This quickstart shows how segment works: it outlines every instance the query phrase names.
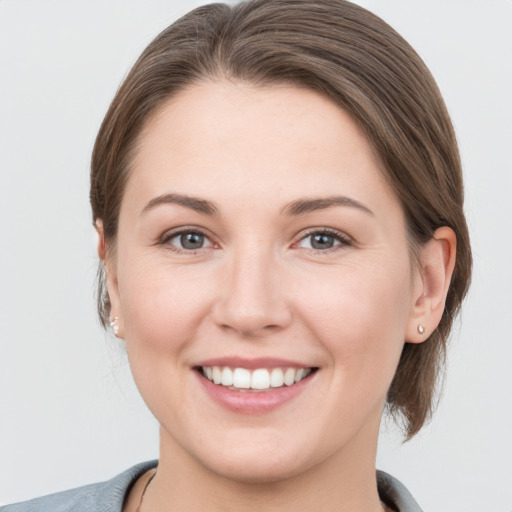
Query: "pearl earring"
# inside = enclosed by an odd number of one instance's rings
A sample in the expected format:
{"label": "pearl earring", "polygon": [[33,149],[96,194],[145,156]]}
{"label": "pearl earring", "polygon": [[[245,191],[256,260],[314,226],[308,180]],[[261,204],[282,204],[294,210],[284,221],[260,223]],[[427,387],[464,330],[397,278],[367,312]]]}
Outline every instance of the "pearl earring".
{"label": "pearl earring", "polygon": [[119,331],[119,327],[117,324],[117,322],[119,318],[116,316],[111,320],[110,324],[109,324],[112,329],[113,333],[117,336]]}
{"label": "pearl earring", "polygon": [[421,324],[419,324],[417,329],[419,334],[423,335],[425,333],[425,329],[423,325]]}

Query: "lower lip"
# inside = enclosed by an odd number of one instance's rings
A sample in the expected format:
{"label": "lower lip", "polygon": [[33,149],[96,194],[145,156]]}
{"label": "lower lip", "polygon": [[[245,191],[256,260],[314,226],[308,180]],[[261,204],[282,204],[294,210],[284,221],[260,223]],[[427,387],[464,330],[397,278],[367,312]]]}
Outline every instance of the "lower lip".
{"label": "lower lip", "polygon": [[238,413],[258,415],[268,413],[291,400],[301,393],[312,381],[317,372],[315,372],[292,386],[285,386],[277,388],[270,388],[269,391],[260,391],[256,392],[246,391],[236,391],[224,386],[215,384],[206,378],[199,372],[195,371],[200,382],[208,394],[213,400],[229,410]]}

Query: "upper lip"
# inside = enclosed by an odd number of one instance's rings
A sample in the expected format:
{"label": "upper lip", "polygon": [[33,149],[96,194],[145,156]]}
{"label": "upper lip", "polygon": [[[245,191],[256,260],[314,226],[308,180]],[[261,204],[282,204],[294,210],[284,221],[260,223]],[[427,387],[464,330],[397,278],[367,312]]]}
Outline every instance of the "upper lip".
{"label": "upper lip", "polygon": [[287,359],[262,357],[256,358],[230,357],[219,357],[217,358],[213,358],[199,362],[195,367],[211,367],[215,366],[237,368],[255,369],[262,368],[281,368],[285,367],[300,368],[313,368],[313,366],[296,361]]}

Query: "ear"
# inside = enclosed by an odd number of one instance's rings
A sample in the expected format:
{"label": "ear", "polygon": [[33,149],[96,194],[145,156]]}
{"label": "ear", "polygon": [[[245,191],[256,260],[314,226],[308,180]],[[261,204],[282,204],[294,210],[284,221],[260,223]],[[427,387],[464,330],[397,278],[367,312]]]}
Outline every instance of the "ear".
{"label": "ear", "polygon": [[[413,288],[413,303],[406,330],[405,341],[411,343],[420,343],[426,340],[438,326],[443,314],[447,295],[456,260],[456,235],[450,227],[441,227],[436,230],[431,240],[422,247],[420,254],[420,268],[415,271],[415,282]],[[424,332],[419,332],[423,329],[419,326],[423,327]]]}
{"label": "ear", "polygon": [[[110,314],[110,319],[112,323],[116,319],[111,325],[116,336],[119,338],[124,338],[124,331],[120,303],[119,293],[116,269],[114,251],[109,251],[107,242],[104,235],[103,221],[99,218],[95,223],[95,228],[98,235],[97,252],[104,269],[107,289],[108,294],[111,307]],[[119,328],[116,333],[114,330],[114,325]]]}

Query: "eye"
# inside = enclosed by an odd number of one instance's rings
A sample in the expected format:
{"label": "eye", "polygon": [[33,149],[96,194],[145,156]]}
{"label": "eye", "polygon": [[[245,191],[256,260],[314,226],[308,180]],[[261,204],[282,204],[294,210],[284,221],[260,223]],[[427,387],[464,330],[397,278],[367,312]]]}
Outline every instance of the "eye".
{"label": "eye", "polygon": [[327,251],[336,247],[350,245],[350,240],[345,236],[340,233],[322,230],[324,231],[317,231],[309,233],[300,240],[297,245],[298,247],[320,251]]}
{"label": "eye", "polygon": [[202,233],[198,231],[189,230],[171,234],[164,239],[163,243],[171,245],[178,251],[195,251],[209,247],[213,245],[211,241]]}

